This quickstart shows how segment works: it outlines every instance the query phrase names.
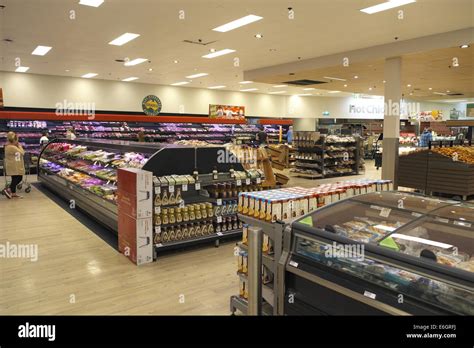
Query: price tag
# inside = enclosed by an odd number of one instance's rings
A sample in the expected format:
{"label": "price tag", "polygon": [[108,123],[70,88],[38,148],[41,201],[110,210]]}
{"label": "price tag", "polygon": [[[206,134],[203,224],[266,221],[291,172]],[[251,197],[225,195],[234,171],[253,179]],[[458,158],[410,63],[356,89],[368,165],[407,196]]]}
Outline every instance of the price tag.
{"label": "price tag", "polygon": [[169,192],[172,193],[175,191],[175,187],[172,185],[173,186],[169,186]]}
{"label": "price tag", "polygon": [[242,184],[242,182],[240,179],[236,181],[236,185],[239,186],[243,185]]}
{"label": "price tag", "polygon": [[183,192],[188,191],[188,185],[187,184],[183,184],[182,186],[182,190]]}
{"label": "price tag", "polygon": [[196,190],[200,190],[200,183],[198,182],[195,183],[195,188]]}
{"label": "price tag", "polygon": [[218,173],[213,173],[213,180],[217,180],[218,178]]}
{"label": "price tag", "polygon": [[223,234],[224,233],[220,232],[215,233],[219,236],[223,236]]}
{"label": "price tag", "polygon": [[221,206],[222,204],[222,199],[217,199],[217,201],[216,202],[218,206]]}
{"label": "price tag", "polygon": [[158,247],[162,247],[164,245],[161,243],[159,243],[154,246]]}
{"label": "price tag", "polygon": [[343,159],[344,161],[348,161],[349,159],[349,154],[346,152],[344,152],[343,155]]}
{"label": "price tag", "polygon": [[379,215],[386,218],[390,215],[391,209],[389,208],[382,208],[382,209]]}
{"label": "price tag", "polygon": [[366,290],[364,292],[364,296],[365,296],[372,299],[376,299],[376,294],[373,293]]}
{"label": "price tag", "polygon": [[259,184],[261,183],[261,179],[259,176],[256,180],[256,183]]}
{"label": "price tag", "polygon": [[160,206],[156,206],[154,210],[155,212],[155,214],[160,214],[161,212],[161,207]]}
{"label": "price tag", "polygon": [[246,181],[246,185],[250,185],[251,181],[250,178],[247,178]]}
{"label": "price tag", "polygon": [[289,264],[290,265],[296,268],[298,267],[298,263],[294,261],[290,261]]}
{"label": "price tag", "polygon": [[220,223],[222,222],[222,216],[217,216],[217,222]]}
{"label": "price tag", "polygon": [[156,226],[155,229],[155,233],[159,233],[157,234],[161,233],[161,226]]}
{"label": "price tag", "polygon": [[471,227],[471,223],[459,221],[453,221],[453,224],[461,226],[470,228]]}
{"label": "price tag", "polygon": [[180,209],[181,208],[184,208],[185,204],[184,200],[181,200],[179,204]]}
{"label": "price tag", "polygon": [[161,193],[161,187],[159,186],[155,186],[154,189],[155,194],[157,195]]}

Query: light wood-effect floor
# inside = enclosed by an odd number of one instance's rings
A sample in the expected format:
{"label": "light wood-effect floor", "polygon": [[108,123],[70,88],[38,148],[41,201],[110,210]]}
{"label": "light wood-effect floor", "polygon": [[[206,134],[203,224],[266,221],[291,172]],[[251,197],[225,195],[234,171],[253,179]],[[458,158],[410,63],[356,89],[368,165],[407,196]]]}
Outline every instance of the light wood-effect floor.
{"label": "light wood-effect floor", "polygon": [[[126,314],[229,315],[229,297],[238,293],[238,278],[236,274],[236,258],[234,254],[234,242],[222,244],[219,248],[209,245],[187,251],[160,256],[157,262],[139,267],[134,265],[34,187],[30,194],[23,194],[25,198],[21,200],[8,200],[0,195],[0,243],[38,244],[39,258],[37,262],[21,259],[10,259],[0,258],[0,314],[69,314]],[[327,181],[340,181],[348,178],[319,180],[291,179],[289,185],[314,186]],[[369,163],[366,175],[356,177],[380,177],[380,171],[374,171]]]}

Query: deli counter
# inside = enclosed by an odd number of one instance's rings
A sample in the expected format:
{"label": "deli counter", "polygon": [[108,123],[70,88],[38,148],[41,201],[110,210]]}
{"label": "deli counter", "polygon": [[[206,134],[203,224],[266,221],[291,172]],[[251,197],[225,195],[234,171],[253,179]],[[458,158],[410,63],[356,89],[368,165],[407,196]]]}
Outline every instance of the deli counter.
{"label": "deli counter", "polygon": [[411,193],[404,193],[391,191],[366,194],[341,201],[310,213],[293,222],[286,238],[286,258],[280,262],[284,268],[284,286],[280,289],[283,300],[283,314],[294,315],[474,315],[474,206],[453,201],[440,200]]}

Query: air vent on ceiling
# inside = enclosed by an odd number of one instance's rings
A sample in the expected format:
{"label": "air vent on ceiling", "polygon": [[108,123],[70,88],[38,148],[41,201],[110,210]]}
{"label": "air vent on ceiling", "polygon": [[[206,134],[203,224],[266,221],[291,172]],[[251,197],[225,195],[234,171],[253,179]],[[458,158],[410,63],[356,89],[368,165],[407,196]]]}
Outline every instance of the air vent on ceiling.
{"label": "air vent on ceiling", "polygon": [[304,86],[310,85],[323,84],[328,83],[324,81],[309,80],[307,79],[301,79],[303,80],[286,81],[285,84],[295,85]]}
{"label": "air vent on ceiling", "polygon": [[195,41],[189,40],[183,40],[183,42],[193,44],[206,46],[207,45],[217,42],[217,40],[208,42],[202,42],[202,40]]}
{"label": "air vent on ceiling", "polygon": [[446,95],[451,96],[462,96],[465,94],[461,93],[449,93]]}

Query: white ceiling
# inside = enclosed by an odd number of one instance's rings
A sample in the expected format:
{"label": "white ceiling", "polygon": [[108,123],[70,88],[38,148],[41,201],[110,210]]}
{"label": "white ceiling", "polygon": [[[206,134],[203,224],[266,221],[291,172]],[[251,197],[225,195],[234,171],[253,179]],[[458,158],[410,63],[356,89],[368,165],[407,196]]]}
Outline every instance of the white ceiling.
{"label": "white ceiling", "polygon": [[[196,79],[184,87],[206,87],[226,84],[228,90],[238,90],[242,88],[258,88],[257,93],[275,91],[270,85],[261,83],[238,85],[243,77],[243,71],[305,59],[393,42],[395,36],[400,41],[474,26],[474,0],[419,0],[415,3],[401,7],[405,19],[398,19],[398,8],[370,16],[358,10],[383,1],[379,0],[107,0],[98,8],[78,5],[79,0],[0,0],[0,5],[6,6],[0,13],[0,39],[12,39],[12,43],[0,42],[0,71],[15,71],[15,57],[21,58],[21,65],[30,67],[29,73],[78,77],[89,72],[99,73],[96,79],[120,80],[132,76],[138,77],[140,83],[167,84],[186,80],[184,76],[199,72],[210,73],[205,77]],[[213,28],[248,14],[262,15],[263,20],[226,33],[213,32]],[[140,37],[120,47],[107,44],[125,32],[138,33]],[[230,48],[238,52],[213,59],[200,58],[211,48],[219,49]],[[114,59],[125,58],[148,58],[151,62],[128,68]],[[53,46],[52,50],[45,56],[34,56],[30,53],[38,45]],[[207,46],[182,43],[186,40],[217,41]],[[288,94],[303,93],[317,94],[318,90],[305,93],[300,87],[285,88]],[[288,6],[294,8],[294,19],[288,19]],[[234,57],[239,57],[240,66],[234,67]],[[184,10],[185,20],[179,19],[179,10]],[[262,39],[255,39],[256,32],[265,35]],[[70,11],[75,11],[75,20],[70,19]],[[332,95],[322,90],[323,95]]]}

